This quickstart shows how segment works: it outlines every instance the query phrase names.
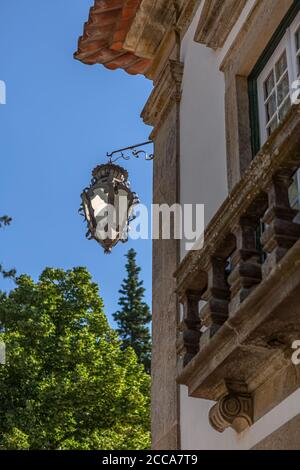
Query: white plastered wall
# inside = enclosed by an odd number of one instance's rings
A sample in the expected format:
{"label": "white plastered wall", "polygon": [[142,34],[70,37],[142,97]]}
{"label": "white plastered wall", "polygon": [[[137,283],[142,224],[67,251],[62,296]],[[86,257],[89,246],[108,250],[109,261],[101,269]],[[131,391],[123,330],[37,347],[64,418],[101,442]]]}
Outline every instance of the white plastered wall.
{"label": "white plastered wall", "polygon": [[[180,164],[180,188],[181,204],[205,204],[205,223],[207,224],[227,196],[226,144],[225,143],[224,76],[219,70],[216,55],[212,50],[199,44],[194,41],[195,30],[199,19],[201,6],[182,42],[181,60],[184,64],[180,118],[181,159]],[[183,241],[181,255],[185,255],[185,245]]]}

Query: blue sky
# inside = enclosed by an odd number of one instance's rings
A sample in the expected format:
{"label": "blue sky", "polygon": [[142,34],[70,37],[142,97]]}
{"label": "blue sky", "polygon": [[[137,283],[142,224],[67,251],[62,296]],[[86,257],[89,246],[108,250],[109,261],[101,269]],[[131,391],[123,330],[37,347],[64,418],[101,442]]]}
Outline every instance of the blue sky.
{"label": "blue sky", "polygon": [[[81,190],[89,183],[92,169],[98,164],[104,162],[107,151],[147,140],[151,129],[143,124],[139,116],[145,102],[151,90],[151,82],[139,76],[133,77],[120,70],[112,72],[99,65],[87,66],[73,59],[73,53],[77,47],[77,40],[81,33],[93,0],[30,0],[14,2],[10,0],[0,0],[0,79],[5,81],[7,89],[7,104],[0,107],[0,214],[9,214],[13,219],[13,225],[0,233],[0,261],[7,267],[16,267],[19,273],[29,273],[35,280],[46,266],[69,268],[80,265],[87,267],[100,287],[108,316],[117,309],[118,291],[124,275],[124,254],[132,246],[136,249],[146,289],[146,301],[151,302],[151,241],[136,241],[118,245],[111,255],[104,255],[97,242],[85,240],[86,227],[77,212],[79,207]],[[151,201],[152,181],[152,162],[134,160],[123,164],[129,171],[132,189],[137,192],[142,202],[149,205]],[[0,288],[10,289],[11,283],[0,280]]]}

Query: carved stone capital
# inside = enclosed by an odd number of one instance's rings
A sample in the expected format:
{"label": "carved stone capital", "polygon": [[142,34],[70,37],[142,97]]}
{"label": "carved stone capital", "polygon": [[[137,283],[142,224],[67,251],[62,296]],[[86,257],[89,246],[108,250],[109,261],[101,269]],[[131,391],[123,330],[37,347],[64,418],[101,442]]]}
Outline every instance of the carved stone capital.
{"label": "carved stone capital", "polygon": [[156,134],[166,118],[170,110],[174,104],[180,101],[181,97],[181,88],[183,73],[183,63],[173,60],[168,60],[167,64],[156,83],[152,92],[147,102],[141,115],[145,123],[154,127],[152,138]]}
{"label": "carved stone capital", "polygon": [[209,413],[209,420],[212,427],[217,431],[221,433],[231,426],[237,433],[241,433],[253,424],[253,401],[251,396],[247,394],[237,395],[239,394],[230,393],[224,397],[215,405],[211,409]]}

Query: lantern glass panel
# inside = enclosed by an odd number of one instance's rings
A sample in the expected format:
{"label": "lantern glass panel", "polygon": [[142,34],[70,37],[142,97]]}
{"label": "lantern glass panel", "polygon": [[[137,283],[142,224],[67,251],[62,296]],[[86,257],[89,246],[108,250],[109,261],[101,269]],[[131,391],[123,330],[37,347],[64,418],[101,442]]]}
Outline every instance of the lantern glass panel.
{"label": "lantern glass panel", "polygon": [[89,188],[85,190],[82,196],[83,207],[88,225],[90,236],[100,243],[106,252],[110,252],[112,248],[120,241],[125,242],[128,238],[128,225],[131,218],[133,207],[138,202],[138,198],[130,189],[127,171],[121,167],[110,163],[105,165],[98,166],[93,172],[93,179]]}
{"label": "lantern glass panel", "polygon": [[107,195],[102,188],[98,188],[93,190],[93,195],[91,199],[91,205],[93,209],[95,218],[97,221],[97,216],[104,210],[107,205],[108,196]]}

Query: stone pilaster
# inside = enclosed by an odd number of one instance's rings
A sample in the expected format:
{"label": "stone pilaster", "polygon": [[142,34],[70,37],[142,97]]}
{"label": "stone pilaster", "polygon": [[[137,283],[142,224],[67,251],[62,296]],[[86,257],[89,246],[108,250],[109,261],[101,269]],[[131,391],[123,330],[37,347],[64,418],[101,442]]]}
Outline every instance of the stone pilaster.
{"label": "stone pilaster", "polygon": [[[179,318],[179,306],[175,292],[176,284],[173,274],[179,264],[179,240],[153,240],[153,307],[152,330],[153,340],[152,363],[152,447],[156,450],[172,450],[180,448],[179,418],[179,389],[176,385],[177,363],[176,337]],[[181,94],[181,84],[183,65],[174,59],[169,59],[158,77],[154,80],[154,89],[141,115],[146,123],[153,126],[153,131],[151,136],[154,141],[154,170],[153,203],[173,205],[179,201],[179,105]]]}

